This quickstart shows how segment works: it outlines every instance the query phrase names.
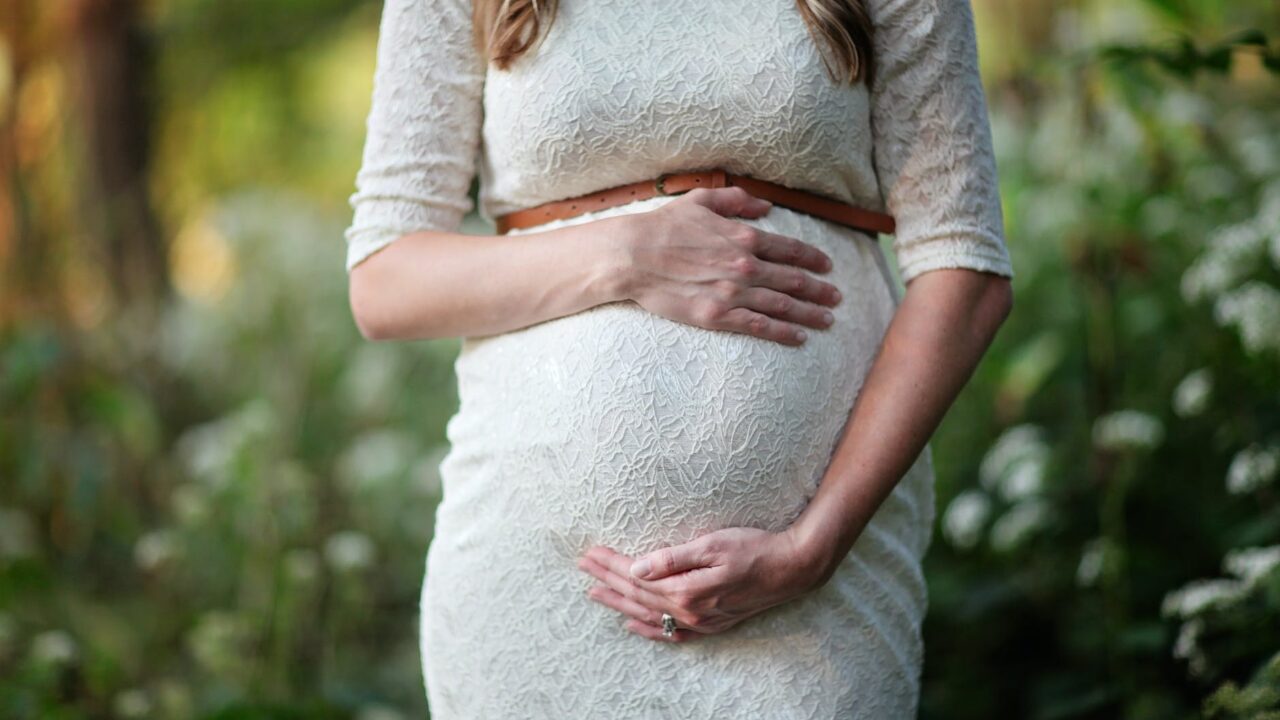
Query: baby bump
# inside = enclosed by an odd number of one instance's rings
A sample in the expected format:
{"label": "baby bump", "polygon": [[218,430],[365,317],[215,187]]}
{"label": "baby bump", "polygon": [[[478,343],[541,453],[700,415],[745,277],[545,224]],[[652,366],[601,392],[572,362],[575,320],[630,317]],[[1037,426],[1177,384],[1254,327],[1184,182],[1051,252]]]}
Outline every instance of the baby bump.
{"label": "baby bump", "polygon": [[451,448],[441,469],[445,492],[441,518],[454,512],[475,521],[487,514],[509,532],[521,526],[576,547],[604,542],[624,552],[642,552],[656,546],[682,542],[720,527],[748,526],[779,531],[789,525],[815,491],[893,311],[893,301],[876,257],[880,250],[859,234],[838,232],[827,223],[775,207],[766,218],[748,222],[813,243],[833,257],[834,269],[823,277],[837,286],[845,298],[833,311],[836,321],[826,329],[809,328],[809,339],[797,348],[736,332],[700,328],[658,316],[629,301],[616,302],[500,335],[465,339],[456,366],[461,407],[447,427]]}

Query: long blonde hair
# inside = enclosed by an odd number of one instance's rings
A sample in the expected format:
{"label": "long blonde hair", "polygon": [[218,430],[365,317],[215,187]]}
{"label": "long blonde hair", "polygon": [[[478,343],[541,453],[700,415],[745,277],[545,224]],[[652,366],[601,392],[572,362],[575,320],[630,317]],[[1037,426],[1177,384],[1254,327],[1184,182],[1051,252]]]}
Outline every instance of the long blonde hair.
{"label": "long blonde hair", "polygon": [[[864,80],[869,86],[873,79],[872,26],[863,0],[796,0],[797,8],[816,44],[824,42],[835,58],[834,64],[824,52],[821,58],[832,81],[854,84]],[[481,55],[500,69],[507,69],[513,61],[536,44],[556,16],[557,0],[473,0],[474,42]]]}

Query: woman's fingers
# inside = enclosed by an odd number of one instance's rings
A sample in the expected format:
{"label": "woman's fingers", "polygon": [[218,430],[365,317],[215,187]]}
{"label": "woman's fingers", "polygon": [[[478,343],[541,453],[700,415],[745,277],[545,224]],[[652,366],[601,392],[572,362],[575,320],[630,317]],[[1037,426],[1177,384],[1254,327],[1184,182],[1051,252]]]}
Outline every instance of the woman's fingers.
{"label": "woman's fingers", "polygon": [[779,320],[824,330],[834,322],[834,315],[827,307],[798,299],[785,293],[765,287],[755,286],[742,291],[739,297],[741,306]]}
{"label": "woman's fingers", "polygon": [[785,265],[768,262],[760,262],[756,265],[739,270],[752,285],[771,289],[798,299],[826,306],[835,306],[841,300],[841,294],[835,285],[816,278],[804,271]]}
{"label": "woman's fingers", "polygon": [[667,606],[667,601],[662,597],[642,586],[643,581],[614,572],[604,565],[589,557],[580,557],[578,564],[580,568],[588,572],[621,595],[643,606],[653,609]]}
{"label": "woman's fingers", "polygon": [[826,253],[814,246],[795,238],[757,229],[751,251],[762,259],[776,263],[805,269],[821,273],[829,272],[833,267],[833,261]]}
{"label": "woman's fingers", "polygon": [[666,642],[680,642],[691,639],[697,635],[693,630],[678,627],[672,637],[667,637],[662,634],[662,613],[644,606],[624,596],[607,586],[598,585],[592,587],[588,594],[594,600],[631,618],[626,624],[627,630],[649,638]]}
{"label": "woman's fingers", "polygon": [[590,598],[641,622],[660,627],[662,612],[641,604],[621,594],[604,584],[592,586],[587,592]]}
{"label": "woman's fingers", "polygon": [[718,328],[736,332],[793,346],[799,346],[807,340],[807,330],[790,322],[775,319],[745,307],[738,306],[725,311],[720,319]]}
{"label": "woman's fingers", "polygon": [[769,201],[754,197],[740,187],[713,189],[698,189],[685,194],[695,203],[709,208],[726,219],[722,225],[726,236],[738,239],[751,252],[762,259],[822,273],[829,272],[833,267],[833,259],[819,248],[795,238],[771,232],[731,219],[735,215],[745,216],[754,219],[772,206]]}
{"label": "woman's fingers", "polygon": [[693,190],[651,212],[662,213],[663,222],[653,223],[654,237],[646,241],[635,262],[644,271],[636,276],[649,279],[636,285],[633,298],[643,307],[664,317],[701,327],[737,332],[793,346],[802,345],[808,337],[805,328],[826,329],[835,319],[826,309],[842,301],[837,286],[815,276],[833,270],[833,259],[818,247],[794,238],[764,230],[733,216],[758,217],[770,204],[737,187]]}
{"label": "woman's fingers", "polygon": [[683,194],[671,203],[685,202],[704,206],[723,216],[743,216],[753,218],[764,215],[772,206],[771,202],[754,196],[741,187],[733,186],[722,188],[696,188]]}

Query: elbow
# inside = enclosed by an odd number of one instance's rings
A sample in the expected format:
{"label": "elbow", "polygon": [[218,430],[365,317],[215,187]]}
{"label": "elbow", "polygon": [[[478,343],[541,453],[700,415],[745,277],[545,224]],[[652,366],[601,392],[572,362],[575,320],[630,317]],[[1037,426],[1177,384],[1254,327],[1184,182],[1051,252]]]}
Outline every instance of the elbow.
{"label": "elbow", "polygon": [[1012,313],[1014,302],[1014,296],[1011,279],[1005,276],[995,275],[990,275],[983,292],[980,305],[980,312],[993,335],[1005,322]]}
{"label": "elbow", "polygon": [[351,269],[348,280],[348,301],[354,322],[361,335],[368,341],[417,340],[444,337],[439,323],[434,320],[440,314],[425,308],[423,298],[406,284],[411,281],[385,262],[363,262]]}
{"label": "elbow", "polygon": [[348,300],[354,322],[359,332],[366,340],[375,341],[395,339],[396,335],[394,325],[383,308],[385,304],[381,299],[380,284],[371,278],[368,269],[362,264],[353,268],[349,276],[348,287]]}

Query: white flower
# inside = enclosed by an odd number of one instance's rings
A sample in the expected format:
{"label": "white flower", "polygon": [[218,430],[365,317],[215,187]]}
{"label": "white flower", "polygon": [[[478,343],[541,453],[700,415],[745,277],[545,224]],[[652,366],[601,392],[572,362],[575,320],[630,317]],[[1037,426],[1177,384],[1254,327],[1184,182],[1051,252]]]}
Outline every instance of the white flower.
{"label": "white flower", "polygon": [[1095,422],[1093,428],[1093,440],[1095,445],[1102,449],[1114,451],[1151,449],[1157,446],[1163,439],[1164,429],[1160,420],[1152,415],[1134,410],[1121,410],[1099,417]]}
{"label": "white flower", "polygon": [[178,536],[172,529],[163,528],[148,532],[139,538],[134,547],[134,560],[139,568],[146,571],[152,571],[172,560],[178,553]]}
{"label": "white flower", "polygon": [[1207,408],[1212,394],[1213,384],[1213,377],[1211,371],[1207,368],[1200,368],[1188,374],[1175,388],[1173,396],[1173,407],[1176,414],[1184,418],[1194,417],[1204,412]]}
{"label": "white flower", "polygon": [[339,532],[331,536],[326,542],[324,550],[325,559],[336,571],[352,571],[365,568],[373,564],[375,553],[375,545],[369,537],[357,531],[349,530]]}
{"label": "white flower", "polygon": [[1047,455],[1040,455],[1035,457],[1029,457],[1015,464],[1005,475],[999,487],[1000,494],[1005,501],[1015,502],[1039,494],[1043,488],[1046,475],[1047,461]]}
{"label": "white flower", "polygon": [[134,688],[119,692],[113,699],[113,709],[116,716],[123,718],[142,718],[151,714],[153,709],[151,701],[147,693],[143,690]]}
{"label": "white flower", "polygon": [[397,430],[381,429],[364,433],[356,438],[346,449],[338,461],[338,474],[344,486],[351,491],[374,489],[402,476],[416,448],[412,439],[407,433]]}
{"label": "white flower", "polygon": [[1268,547],[1239,549],[1228,552],[1224,559],[1224,569],[1239,578],[1247,585],[1251,587],[1280,567],[1280,544]]}
{"label": "white flower", "polygon": [[1273,445],[1264,446],[1258,443],[1253,443],[1236,454],[1227,470],[1226,486],[1229,493],[1234,494],[1248,493],[1272,482],[1280,468],[1280,445]]}
{"label": "white flower", "polygon": [[1188,661],[1188,668],[1192,675],[1202,678],[1206,673],[1208,666],[1207,658],[1198,644],[1204,629],[1203,621],[1198,618],[1194,618],[1182,624],[1174,644],[1173,651],[1174,657]]}
{"label": "white flower", "polygon": [[1037,531],[1046,525],[1050,516],[1050,506],[1046,501],[1036,498],[1019,502],[1003,514],[992,527],[990,540],[993,548],[999,551],[1006,552],[1016,548]]}
{"label": "white flower", "polygon": [[1181,292],[1187,302],[1192,303],[1208,297],[1217,297],[1246,278],[1259,265],[1263,249],[1263,237],[1252,221],[1220,228],[1209,238],[1206,251],[1194,261],[1184,274],[1181,283]]}
{"label": "white flower", "polygon": [[948,506],[942,521],[942,530],[949,543],[956,548],[967,549],[977,544],[991,511],[991,504],[987,495],[980,490],[970,489],[958,494]]}
{"label": "white flower", "polygon": [[1182,624],[1174,644],[1173,651],[1174,657],[1181,659],[1189,659],[1197,650],[1197,644],[1204,627],[1203,622],[1200,618],[1194,618]]}
{"label": "white flower", "polygon": [[1001,434],[983,458],[979,471],[980,482],[987,490],[998,493],[1006,500],[1017,500],[1039,492],[1042,486],[1048,462],[1049,448],[1044,439],[1044,429],[1034,424],[1021,424],[1008,429]]}
{"label": "white flower", "polygon": [[1262,281],[1251,281],[1232,291],[1219,297],[1214,307],[1215,320],[1223,327],[1234,326],[1246,350],[1251,353],[1257,353],[1265,350],[1280,351],[1280,291]]}
{"label": "white flower", "polygon": [[280,425],[275,411],[266,399],[257,398],[249,401],[229,415],[191,428],[178,439],[176,447],[190,474],[216,490],[225,488],[233,478],[235,460],[245,447],[270,435]]}
{"label": "white flower", "polygon": [[229,424],[224,418],[202,424],[186,430],[177,440],[176,447],[189,474],[205,482],[215,489],[220,489],[226,486],[230,481],[229,469],[235,457],[237,447],[230,437]]}
{"label": "white flower", "polygon": [[78,654],[78,645],[69,633],[59,628],[42,632],[33,638],[30,651],[36,661],[44,664],[57,665],[68,663],[74,660]]}
{"label": "white flower", "polygon": [[1101,573],[1105,558],[1105,541],[1101,538],[1095,538],[1087,543],[1083,549],[1077,569],[1076,577],[1077,583],[1080,587],[1089,587],[1095,584]]}
{"label": "white flower", "polygon": [[1241,599],[1248,591],[1247,584],[1237,579],[1207,579],[1194,581],[1177,590],[1168,593],[1162,601],[1162,614],[1167,617],[1175,617],[1188,618],[1210,609],[1225,607]]}

